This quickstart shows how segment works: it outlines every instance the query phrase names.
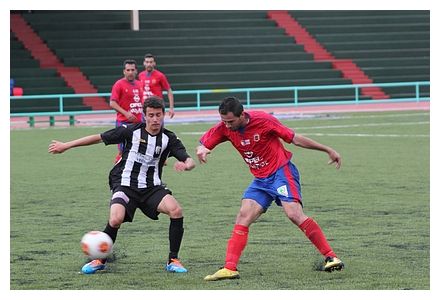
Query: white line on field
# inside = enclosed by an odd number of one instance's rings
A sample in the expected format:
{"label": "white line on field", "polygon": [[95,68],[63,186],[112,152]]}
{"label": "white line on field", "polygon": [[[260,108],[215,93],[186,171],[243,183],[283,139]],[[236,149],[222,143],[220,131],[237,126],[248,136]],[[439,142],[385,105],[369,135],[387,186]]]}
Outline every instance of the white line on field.
{"label": "white line on field", "polygon": [[400,137],[421,138],[427,138],[431,137],[429,135],[417,134],[412,135],[406,134],[370,134],[350,133],[300,133],[306,136],[330,136],[335,137],[339,136],[344,137],[396,137],[400,138]]}
{"label": "white line on field", "polygon": [[[345,128],[374,127],[383,126],[399,126],[422,125],[426,125],[430,122],[423,121],[421,122],[409,122],[389,123],[391,122],[385,123],[380,123],[358,124],[337,125],[319,126],[311,126],[295,127],[294,130],[297,131],[299,129],[303,130],[306,129],[322,129]],[[398,134],[398,135],[393,134],[389,135],[371,134],[351,134],[351,133],[347,136],[382,136],[386,137],[388,136],[393,137],[391,136],[398,137],[411,137],[409,136],[418,137],[429,137],[429,135],[402,135]],[[319,133],[304,133],[307,135],[331,135],[335,136],[339,135],[342,136],[342,133],[329,134]],[[179,134],[188,135],[201,135],[205,132],[182,132]]]}
{"label": "white line on field", "polygon": [[368,127],[389,126],[397,126],[418,125],[422,125],[429,124],[429,122],[427,121],[423,121],[419,122],[402,122],[394,123],[390,122],[386,123],[378,123],[358,124],[334,125],[316,126],[311,126],[297,127],[293,128],[297,130],[300,129],[315,129],[336,128],[343,128],[364,127]]}
{"label": "white line on field", "polygon": [[350,115],[344,116],[346,115],[342,115],[338,118],[343,119],[357,119],[376,118],[380,118],[399,117],[403,117],[422,116],[428,116],[431,114],[428,112],[422,112],[420,113],[416,113],[396,114],[380,114],[366,115],[358,114]]}
{"label": "white line on field", "polygon": [[[417,134],[412,135],[408,134],[373,134],[351,133],[303,133],[301,132],[302,135],[307,136],[331,136],[335,137],[339,136],[346,137],[403,137],[424,138],[429,138],[430,136],[431,135]],[[183,132],[179,134],[186,135],[200,135],[200,136],[204,134],[204,132]]]}

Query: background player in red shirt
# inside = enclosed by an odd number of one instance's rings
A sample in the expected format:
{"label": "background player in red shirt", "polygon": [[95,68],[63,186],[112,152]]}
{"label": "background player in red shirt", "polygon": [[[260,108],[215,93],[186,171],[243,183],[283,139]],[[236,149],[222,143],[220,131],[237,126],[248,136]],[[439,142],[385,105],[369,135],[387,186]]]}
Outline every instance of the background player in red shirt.
{"label": "background player in red shirt", "polygon": [[[110,100],[110,107],[117,111],[116,120],[116,127],[120,126],[124,124],[139,123],[143,121],[143,114],[142,110],[143,102],[142,92],[143,88],[141,82],[135,79],[137,74],[136,60],[125,60],[123,64],[124,68],[123,70],[124,78],[120,79],[113,85]],[[123,151],[123,144],[118,144],[118,153],[115,159],[115,163],[118,162]]]}
{"label": "background player in red shirt", "polygon": [[152,54],[146,54],[144,57],[144,63],[145,71],[139,73],[138,79],[141,81],[143,88],[143,99],[145,99],[152,96],[156,96],[163,99],[163,91],[167,91],[168,98],[169,102],[169,110],[168,112],[171,119],[174,115],[174,99],[172,90],[166,76],[160,71],[155,69],[156,65],[155,59]]}
{"label": "background player in red shirt", "polygon": [[304,148],[326,152],[329,156],[331,164],[335,163],[338,170],[341,165],[341,156],[333,149],[300,135],[283,125],[278,119],[267,113],[254,111],[244,112],[242,105],[236,97],[228,97],[223,100],[219,107],[219,111],[222,121],[206,132],[200,139],[201,145],[197,147],[197,156],[201,163],[207,163],[207,156],[216,145],[229,140],[242,156],[255,178],[243,194],[241,207],[236,219],[235,225],[228,243],[224,268],[211,275],[204,277],[208,281],[239,278],[237,267],[241,254],[247,243],[249,227],[263,213],[267,210],[273,201],[283,208],[288,218],[299,227],[325,258],[322,270],[328,271],[341,270],[345,266],[333,251],[319,225],[311,218],[305,215],[302,208],[300,178],[298,170],[291,161],[292,153],[285,149],[280,140]]}

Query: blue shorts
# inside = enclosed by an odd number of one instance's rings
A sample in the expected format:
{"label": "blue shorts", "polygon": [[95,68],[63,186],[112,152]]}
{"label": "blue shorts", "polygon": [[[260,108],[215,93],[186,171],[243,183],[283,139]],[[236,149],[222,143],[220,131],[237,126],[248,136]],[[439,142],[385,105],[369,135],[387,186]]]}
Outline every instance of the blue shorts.
{"label": "blue shorts", "polygon": [[287,164],[281,167],[273,174],[265,178],[255,178],[245,191],[243,194],[243,199],[252,199],[262,206],[265,212],[274,200],[278,206],[282,206],[280,201],[291,202],[298,202],[302,205],[300,178],[299,172],[294,164],[290,160]]}

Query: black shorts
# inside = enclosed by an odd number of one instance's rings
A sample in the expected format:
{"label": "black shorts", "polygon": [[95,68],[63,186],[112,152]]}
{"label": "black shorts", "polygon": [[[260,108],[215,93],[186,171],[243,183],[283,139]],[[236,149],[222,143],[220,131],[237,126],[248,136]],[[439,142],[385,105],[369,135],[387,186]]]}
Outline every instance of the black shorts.
{"label": "black shorts", "polygon": [[172,192],[163,186],[156,186],[151,188],[141,189],[137,189],[125,186],[118,186],[113,189],[112,193],[112,197],[110,202],[110,206],[115,203],[122,204],[126,210],[125,217],[123,222],[132,222],[133,220],[136,209],[138,208],[148,217],[154,220],[158,220],[159,213],[157,210],[157,208],[162,199],[167,195],[171,195]]}

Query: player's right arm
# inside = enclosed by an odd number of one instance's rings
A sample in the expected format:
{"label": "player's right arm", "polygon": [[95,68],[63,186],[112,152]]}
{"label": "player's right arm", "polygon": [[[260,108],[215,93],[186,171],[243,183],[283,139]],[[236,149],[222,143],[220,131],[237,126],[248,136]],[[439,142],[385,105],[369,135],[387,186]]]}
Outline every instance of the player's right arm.
{"label": "player's right arm", "polygon": [[207,163],[207,155],[210,154],[213,149],[219,144],[227,140],[223,130],[225,125],[221,122],[216,125],[207,131],[200,139],[200,145],[196,147],[196,154],[200,163]]}
{"label": "player's right arm", "polygon": [[210,150],[203,145],[200,145],[196,147],[196,154],[200,163],[207,163],[207,155],[211,153],[211,150]]}
{"label": "player's right arm", "polygon": [[66,142],[61,142],[53,139],[49,146],[48,151],[50,153],[55,154],[59,154],[65,152],[65,151],[75,147],[93,145],[91,144],[96,144],[102,142],[102,139],[100,134],[94,134],[96,135],[92,135],[84,137],[74,140]]}
{"label": "player's right arm", "polygon": [[132,112],[127,111],[120,106],[115,100],[111,99],[109,104],[111,108],[112,108],[126,117],[126,119],[130,122],[134,122],[137,120],[136,116],[131,113]]}

